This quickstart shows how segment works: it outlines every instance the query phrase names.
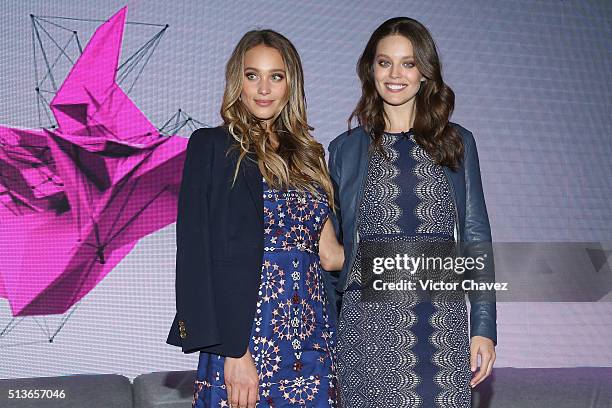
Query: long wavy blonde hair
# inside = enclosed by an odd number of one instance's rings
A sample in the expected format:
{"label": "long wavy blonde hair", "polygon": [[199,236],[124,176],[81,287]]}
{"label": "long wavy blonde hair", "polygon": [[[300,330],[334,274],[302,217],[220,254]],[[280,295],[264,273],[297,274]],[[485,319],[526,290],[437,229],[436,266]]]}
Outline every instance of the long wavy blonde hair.
{"label": "long wavy blonde hair", "polygon": [[[333,190],[325,160],[324,147],[309,134],[313,129],[307,122],[303,72],[300,58],[294,46],[286,37],[272,30],[254,30],[246,33],[236,46],[226,66],[226,83],[221,111],[221,115],[225,125],[237,143],[233,146],[240,151],[234,175],[235,182],[242,161],[250,154],[256,154],[259,169],[268,184],[273,188],[284,189],[291,187],[318,194],[317,187],[323,188],[332,209],[333,197]],[[271,119],[268,131],[276,133],[279,144],[276,150],[272,146],[265,124],[250,113],[240,99],[244,77],[244,56],[247,51],[261,44],[275,49],[280,53],[286,68],[287,91],[284,106],[278,114]]]}

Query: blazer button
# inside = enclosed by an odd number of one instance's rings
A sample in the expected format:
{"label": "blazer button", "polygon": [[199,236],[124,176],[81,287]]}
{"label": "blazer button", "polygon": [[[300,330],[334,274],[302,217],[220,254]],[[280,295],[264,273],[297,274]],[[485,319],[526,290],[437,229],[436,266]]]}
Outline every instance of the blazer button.
{"label": "blazer button", "polygon": [[183,339],[187,337],[186,328],[185,330],[185,325],[184,321],[180,320],[178,321],[179,329],[179,336]]}

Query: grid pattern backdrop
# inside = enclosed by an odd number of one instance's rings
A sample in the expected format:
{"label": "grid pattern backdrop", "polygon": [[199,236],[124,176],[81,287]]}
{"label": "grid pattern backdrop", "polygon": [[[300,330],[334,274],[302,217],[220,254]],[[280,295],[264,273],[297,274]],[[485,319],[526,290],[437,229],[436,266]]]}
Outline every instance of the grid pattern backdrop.
{"label": "grid pattern backdrop", "polygon": [[[371,32],[385,19],[402,14],[423,21],[437,40],[446,79],[457,95],[453,120],[471,130],[476,138],[494,239],[498,241],[612,241],[612,84],[612,3],[605,1],[518,0],[500,1],[312,1],[189,1],[129,0],[127,21],[170,25],[129,96],[149,119],[159,127],[180,108],[202,123],[218,125],[225,63],[237,40],[250,28],[272,28],[286,35],[297,47],[304,63],[309,120],[315,128],[314,136],[325,145],[347,127],[346,121],[360,93],[354,65]],[[195,369],[198,359],[164,343],[174,312],[175,227],[171,225],[141,240],[126,258],[78,304],[51,343],[47,338],[61,324],[62,316],[25,317],[7,336],[0,337],[0,378],[91,373],[119,373],[131,377],[151,371]],[[590,303],[512,303],[498,305],[499,338],[497,366],[533,367],[612,366],[612,302]],[[127,3],[119,0],[44,1],[12,0],[0,4],[0,125],[33,129],[40,126],[36,105],[30,14],[105,20]],[[121,62],[154,33],[135,24],[126,26]],[[0,331],[11,319],[9,304],[0,298]],[[89,35],[101,23],[73,22]]]}

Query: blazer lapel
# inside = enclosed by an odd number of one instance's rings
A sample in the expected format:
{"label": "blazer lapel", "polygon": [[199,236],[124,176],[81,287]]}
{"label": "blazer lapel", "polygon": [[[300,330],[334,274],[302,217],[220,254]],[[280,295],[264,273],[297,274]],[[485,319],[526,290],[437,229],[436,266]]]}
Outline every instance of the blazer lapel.
{"label": "blazer lapel", "polygon": [[262,175],[256,162],[252,155],[247,155],[243,160],[241,164],[244,180],[248,188],[254,208],[262,225],[263,225],[263,194]]}

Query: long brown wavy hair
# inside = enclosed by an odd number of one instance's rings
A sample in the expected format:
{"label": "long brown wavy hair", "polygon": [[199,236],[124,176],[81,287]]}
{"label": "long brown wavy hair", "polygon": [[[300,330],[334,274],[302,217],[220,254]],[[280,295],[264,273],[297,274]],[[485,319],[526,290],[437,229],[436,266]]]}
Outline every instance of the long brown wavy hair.
{"label": "long brown wavy hair", "polygon": [[426,27],[416,20],[406,17],[396,17],[383,22],[372,34],[357,64],[357,72],[362,85],[362,95],[355,109],[348,119],[349,131],[354,117],[372,139],[372,148],[382,152],[382,136],[385,130],[385,120],[386,116],[382,99],[376,90],[374,76],[374,67],[377,45],[384,38],[391,35],[402,35],[410,41],[413,47],[416,67],[426,79],[421,85],[415,97],[415,117],[413,128],[416,142],[423,148],[436,163],[449,167],[455,170],[459,167],[463,156],[463,145],[460,135],[449,122],[454,106],[454,92],[442,79],[441,66],[434,40]]}
{"label": "long brown wavy hair", "polygon": [[[309,134],[313,129],[307,122],[302,64],[296,49],[286,37],[272,30],[254,30],[246,33],[237,44],[229,59],[226,68],[226,83],[221,110],[221,115],[225,125],[236,142],[234,147],[240,151],[234,175],[235,182],[242,160],[253,154],[257,157],[258,166],[267,183],[272,187],[282,189],[290,187],[307,190],[317,195],[316,185],[322,188],[327,195],[329,204],[333,203],[333,190],[325,160],[324,147]],[[280,53],[286,68],[287,93],[284,107],[270,122],[268,132],[264,123],[249,112],[240,99],[244,76],[244,56],[247,51],[261,44],[275,49]],[[276,150],[271,145],[269,132],[273,132],[277,135],[279,144]]]}

